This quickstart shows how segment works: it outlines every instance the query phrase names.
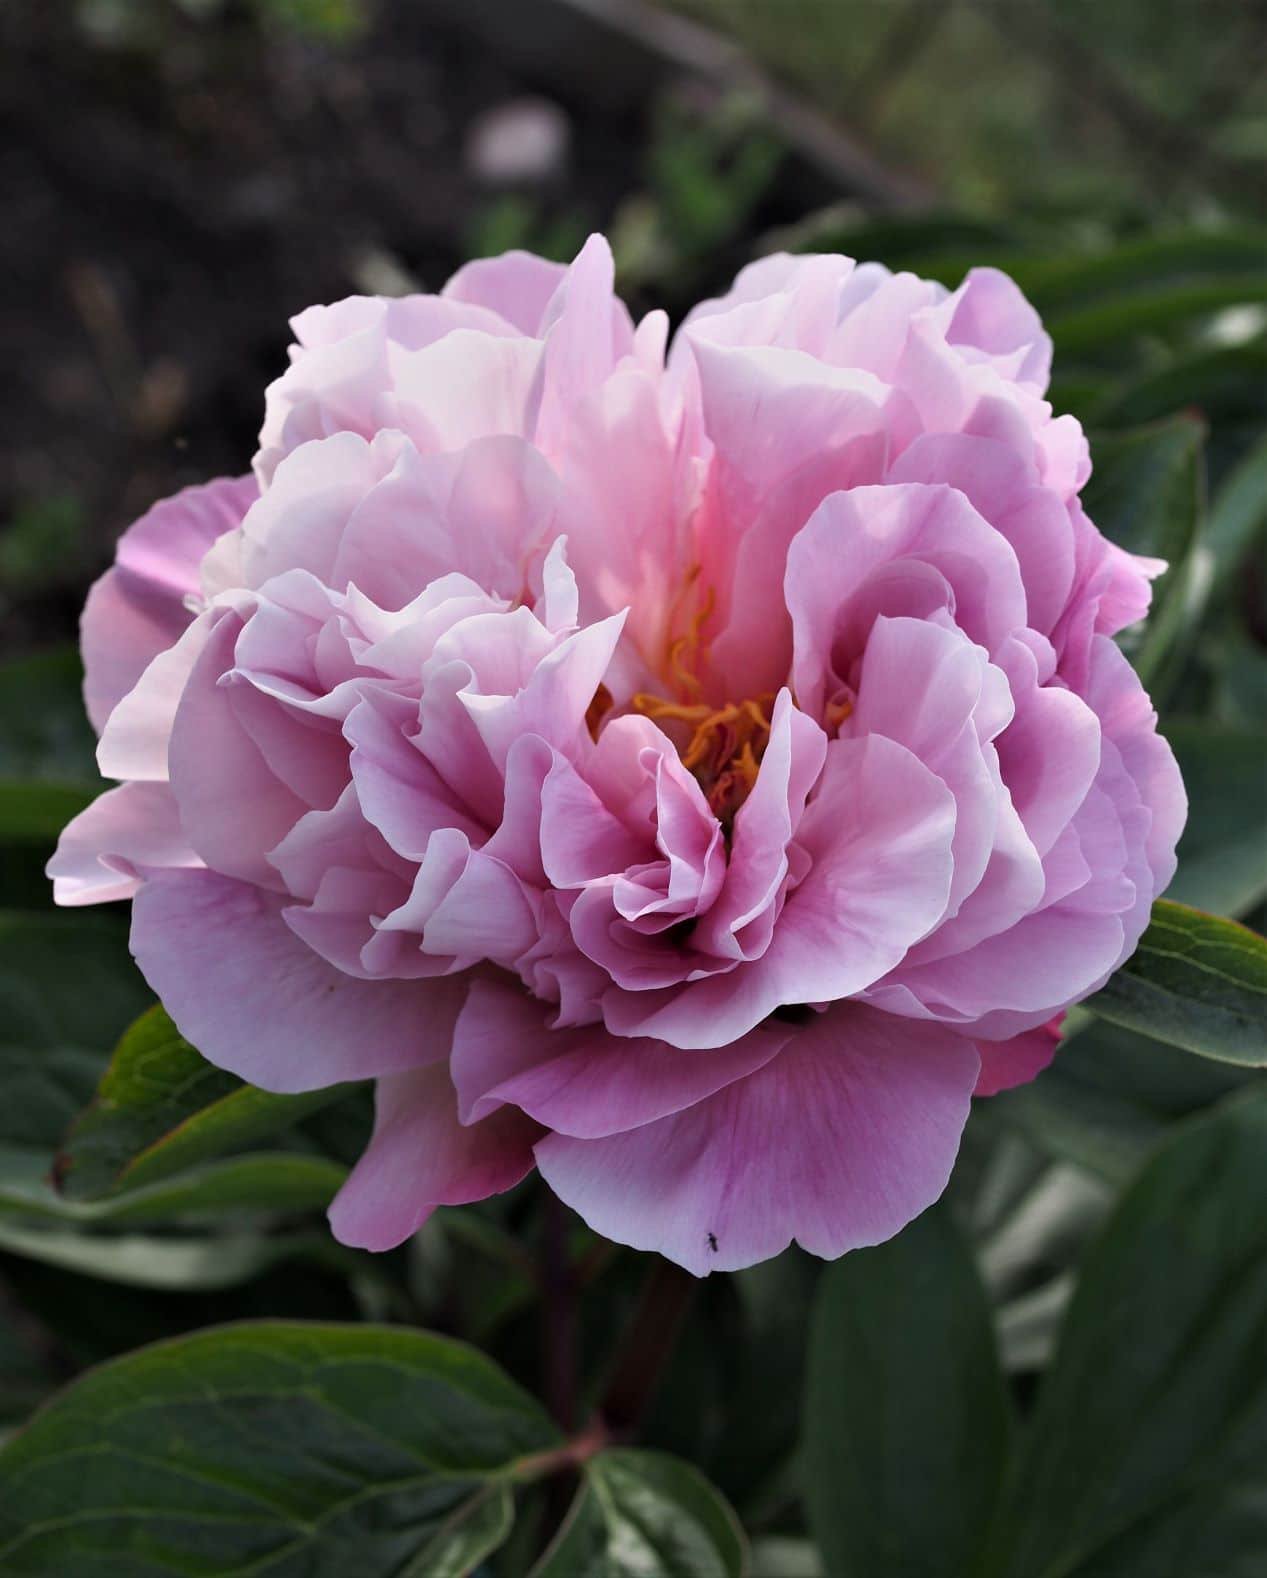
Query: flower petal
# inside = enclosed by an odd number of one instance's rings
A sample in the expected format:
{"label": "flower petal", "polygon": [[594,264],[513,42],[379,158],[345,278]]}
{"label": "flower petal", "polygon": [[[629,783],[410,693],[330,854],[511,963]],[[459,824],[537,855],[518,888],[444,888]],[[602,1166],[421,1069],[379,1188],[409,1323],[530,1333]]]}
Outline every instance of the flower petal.
{"label": "flower petal", "polygon": [[889,1238],[940,1196],[952,1168],[980,1064],[973,1044],[935,1026],[908,1024],[854,1006],[830,1010],[796,1033],[774,1060],[691,1107],[643,1127],[594,1141],[549,1134],[536,1147],[537,1166],[552,1189],[599,1233],[637,1248],[661,1253],[698,1275],[741,1268],[779,1253],[793,1238],[812,1253],[828,1258]]}
{"label": "flower petal", "polygon": [[445,1063],[439,1059],[423,1068],[379,1079],[375,1094],[376,1118],[371,1142],[330,1207],[329,1220],[336,1239],[354,1247],[380,1251],[392,1248],[416,1232],[436,1206],[464,1204],[507,1190],[532,1169],[532,1143],[540,1129],[513,1108],[503,1109],[481,1123],[468,1127],[458,1123],[454,1089]]}
{"label": "flower petal", "polygon": [[212,1062],[269,1091],[296,1092],[415,1067],[447,1051],[466,984],[447,978],[434,981],[365,981],[352,979],[320,957],[290,930],[280,912],[285,901],[253,886],[207,871],[158,873],[147,880],[134,900],[131,948],[139,966],[184,1036]]}

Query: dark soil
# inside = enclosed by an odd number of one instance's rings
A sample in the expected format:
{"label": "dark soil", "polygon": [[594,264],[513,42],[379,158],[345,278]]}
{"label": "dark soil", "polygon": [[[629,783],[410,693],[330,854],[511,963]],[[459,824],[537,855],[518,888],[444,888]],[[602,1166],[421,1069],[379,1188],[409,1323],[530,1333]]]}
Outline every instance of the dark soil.
{"label": "dark soil", "polygon": [[[167,6],[159,35],[142,49],[103,48],[58,0],[11,0],[0,13],[0,212],[0,331],[8,376],[0,393],[0,519],[57,501],[82,523],[65,565],[3,601],[4,646],[10,650],[70,634],[86,578],[106,560],[114,535],[154,500],[191,481],[247,469],[266,384],[284,365],[288,317],[305,305],[363,288],[365,257],[386,254],[432,289],[466,256],[475,220],[494,198],[463,159],[467,131],[475,116],[526,93],[546,92],[566,110],[572,126],[570,162],[537,203],[590,226],[604,226],[622,197],[639,186],[654,106],[647,94],[610,93],[580,66],[574,82],[544,81],[500,59],[495,47],[423,4],[381,2],[369,30],[349,42],[327,44],[262,27],[248,9],[201,24]],[[783,219],[776,193],[762,223]],[[737,261],[718,258],[719,279]]]}

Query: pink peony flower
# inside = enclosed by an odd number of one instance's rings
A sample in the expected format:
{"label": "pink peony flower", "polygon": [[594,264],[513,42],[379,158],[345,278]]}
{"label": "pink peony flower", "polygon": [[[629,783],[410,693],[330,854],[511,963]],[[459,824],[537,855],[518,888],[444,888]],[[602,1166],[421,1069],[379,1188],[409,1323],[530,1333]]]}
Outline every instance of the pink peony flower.
{"label": "pink peony flower", "polygon": [[467,266],[436,296],[346,302],[300,314],[290,368],[269,390],[255,478],[180,493],[130,529],[84,612],[87,693],[105,773],[122,781],[68,827],[50,869],[63,904],[133,896],[133,952],[184,1034],[214,1062],[274,1091],[376,1078],[375,1136],[331,1210],[340,1239],[376,1249],[399,1243],[434,1209],[507,1188],[533,1168],[600,1233],[704,1271],[742,1267],[797,1242],[824,1257],[887,1238],[936,1198],[946,1183],[972,1096],[1031,1078],[1053,1055],[1056,1018],[1128,957],[1173,869],[1185,794],[1145,693],[1111,636],[1146,611],[1155,565],[1107,544],[1078,505],[1090,465],[1079,425],[1043,400],[1051,347],[1033,310],[1003,274],[975,270],[958,291],[838,257],[769,257],[689,316],[668,354],[662,313],[633,325],[612,292],[611,254],[595,237],[568,270],[519,254]]}

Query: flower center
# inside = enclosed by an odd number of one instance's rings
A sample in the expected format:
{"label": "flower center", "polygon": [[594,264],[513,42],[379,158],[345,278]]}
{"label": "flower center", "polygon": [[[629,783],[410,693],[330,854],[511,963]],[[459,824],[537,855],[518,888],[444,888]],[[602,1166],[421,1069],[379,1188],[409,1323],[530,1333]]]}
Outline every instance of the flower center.
{"label": "flower center", "polygon": [[754,785],[770,733],[770,712],[775,698],[771,693],[714,708],[705,703],[682,703],[640,692],[631,699],[630,709],[657,722],[680,723],[690,729],[678,751],[684,766],[695,775],[715,816],[727,828]]}
{"label": "flower center", "polygon": [[[754,786],[770,735],[773,692],[714,706],[702,700],[703,687],[697,669],[707,645],[703,630],[715,606],[712,589],[699,587],[700,567],[696,564],[684,578],[672,608],[660,672],[668,687],[684,700],[647,692],[633,695],[628,709],[663,725],[675,743],[684,766],[697,778],[712,811],[728,834],[735,815]],[[587,711],[586,724],[595,740],[614,699],[606,686],[600,685]]]}

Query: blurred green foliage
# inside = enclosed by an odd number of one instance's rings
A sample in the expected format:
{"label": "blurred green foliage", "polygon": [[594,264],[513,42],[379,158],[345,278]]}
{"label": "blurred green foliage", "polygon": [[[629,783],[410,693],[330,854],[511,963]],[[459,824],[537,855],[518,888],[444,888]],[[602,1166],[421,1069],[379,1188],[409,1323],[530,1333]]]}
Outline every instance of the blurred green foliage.
{"label": "blurred green foliage", "polygon": [[934,0],[658,0],[730,36],[881,156],[920,175],[954,206],[997,215],[1025,209],[1062,214],[1079,227],[1092,215],[1200,216],[1213,206],[1262,216],[1267,165],[1267,16],[1260,5],[1221,0],[1205,7],[1179,0]]}
{"label": "blurred green foliage", "polygon": [[[231,0],[77,0],[76,16],[83,31],[104,46],[119,48],[158,49],[171,22],[184,17],[209,24],[219,21],[230,8]],[[368,21],[364,0],[247,0],[248,15],[259,25],[337,44],[361,34]]]}

